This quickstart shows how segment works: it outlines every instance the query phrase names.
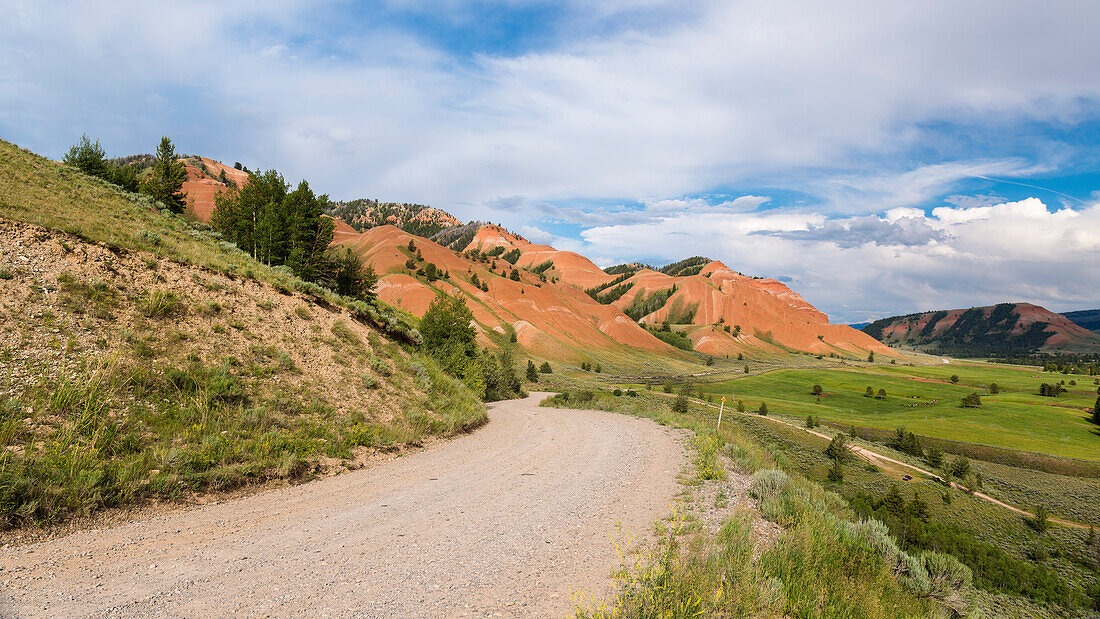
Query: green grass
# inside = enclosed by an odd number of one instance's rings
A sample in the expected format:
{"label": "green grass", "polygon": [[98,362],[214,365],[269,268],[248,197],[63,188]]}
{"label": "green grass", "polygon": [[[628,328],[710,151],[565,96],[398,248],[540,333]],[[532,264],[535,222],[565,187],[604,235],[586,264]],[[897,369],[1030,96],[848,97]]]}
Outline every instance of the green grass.
{"label": "green grass", "polygon": [[[487,421],[484,406],[459,382],[443,373],[432,359],[419,355],[401,358],[400,370],[420,388],[408,391],[403,415],[390,422],[371,422],[362,413],[338,414],[330,401],[306,385],[272,389],[267,382],[271,375],[298,371],[281,354],[270,355],[271,372],[239,365],[207,366],[194,362],[184,366],[135,362],[118,355],[110,355],[80,371],[37,386],[20,398],[0,400],[0,442],[21,448],[21,452],[0,451],[0,525],[51,521],[148,498],[176,499],[191,491],[223,490],[276,478],[299,478],[314,471],[320,457],[349,459],[357,446],[387,450],[431,436],[470,431]],[[30,433],[28,428],[48,429],[44,435]]]}
{"label": "green grass", "polygon": [[[760,401],[766,401],[772,413],[804,419],[808,414],[844,426],[862,426],[889,431],[901,426],[919,435],[1087,460],[1100,460],[1100,430],[1088,421],[1084,408],[1091,407],[1097,396],[1090,377],[1077,377],[1079,385],[1056,399],[1038,396],[1038,384],[1075,377],[994,366],[978,367],[952,365],[929,367],[886,366],[869,368],[782,370],[719,383],[704,383],[697,386],[706,394],[725,395],[744,400],[747,409],[754,410]],[[981,408],[962,408],[961,397],[974,392],[983,394]],[[888,392],[885,399],[865,398],[866,387]],[[998,395],[988,395],[985,390],[994,381],[1002,388]],[[810,394],[815,383],[825,388],[820,398]],[[945,381],[954,373],[961,377],[957,386]],[[915,378],[945,382],[927,382]]]}

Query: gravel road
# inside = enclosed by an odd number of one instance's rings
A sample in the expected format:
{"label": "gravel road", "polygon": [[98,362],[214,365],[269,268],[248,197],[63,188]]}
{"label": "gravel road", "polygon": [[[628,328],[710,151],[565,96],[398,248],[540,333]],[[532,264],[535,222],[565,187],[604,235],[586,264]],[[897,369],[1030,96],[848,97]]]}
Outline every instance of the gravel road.
{"label": "gravel road", "polygon": [[90,530],[35,544],[0,550],[0,616],[311,616],[320,617],[561,616],[568,613],[578,591],[599,598],[612,592],[608,574],[619,562],[613,542],[617,522],[637,537],[647,535],[654,520],[666,514],[678,489],[675,477],[687,459],[681,434],[648,421],[611,413],[538,408],[543,393],[527,398],[490,405],[490,423],[476,432],[373,467],[301,485],[100,530]]}

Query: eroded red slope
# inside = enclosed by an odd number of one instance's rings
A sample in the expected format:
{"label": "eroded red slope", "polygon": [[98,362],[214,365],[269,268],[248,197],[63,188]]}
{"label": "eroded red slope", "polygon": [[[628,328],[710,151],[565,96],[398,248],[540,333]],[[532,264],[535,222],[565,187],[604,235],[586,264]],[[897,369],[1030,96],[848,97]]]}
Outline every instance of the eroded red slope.
{"label": "eroded red slope", "polygon": [[546,272],[547,276],[553,276],[562,282],[583,289],[591,288],[613,280],[615,276],[609,275],[585,257],[574,252],[558,250],[548,245],[534,244],[495,225],[487,225],[481,227],[465,250],[477,249],[481,251],[488,251],[497,247],[503,247],[507,250],[518,249],[521,254],[515,265],[521,268],[530,268],[552,260],[554,267]]}
{"label": "eroded red slope", "polygon": [[844,325],[831,325],[826,316],[785,285],[773,279],[756,279],[739,274],[720,262],[711,262],[696,276],[674,277],[651,270],[643,270],[626,281],[634,284],[614,305],[624,310],[656,292],[676,288],[663,306],[641,318],[644,323],[659,324],[666,320],[674,323],[686,321],[704,327],[688,333],[697,351],[717,355],[727,355],[752,349],[778,351],[785,348],[820,354],[839,353],[861,354],[872,351],[891,355],[891,349],[867,335]]}
{"label": "eroded red slope", "polygon": [[[200,157],[210,174],[204,173],[201,168],[193,164],[193,160],[189,158],[180,160],[185,166],[187,177],[182,189],[186,196],[188,213],[196,219],[203,222],[209,222],[214,209],[215,197],[226,190],[231,186],[242,187],[248,180],[247,173],[208,158]],[[216,180],[224,170],[228,184]]]}
{"label": "eroded red slope", "polygon": [[[577,287],[561,283],[542,282],[533,274],[519,269],[520,282],[508,278],[513,266],[499,257],[486,262],[475,261],[426,239],[412,235],[388,225],[374,228],[360,234],[338,233],[335,242],[350,248],[367,264],[371,264],[382,277],[376,289],[379,298],[421,316],[439,291],[464,294],[480,329],[506,333],[510,328],[515,331],[518,343],[528,349],[548,357],[567,358],[576,356],[578,349],[610,349],[623,347],[655,353],[676,354],[675,350],[640,327],[614,307],[597,303]],[[424,263],[431,263],[446,273],[446,277],[431,283],[415,276],[405,263],[414,255],[407,250],[410,239],[421,255]],[[488,286],[487,292],[477,288],[472,282],[474,275]]]}

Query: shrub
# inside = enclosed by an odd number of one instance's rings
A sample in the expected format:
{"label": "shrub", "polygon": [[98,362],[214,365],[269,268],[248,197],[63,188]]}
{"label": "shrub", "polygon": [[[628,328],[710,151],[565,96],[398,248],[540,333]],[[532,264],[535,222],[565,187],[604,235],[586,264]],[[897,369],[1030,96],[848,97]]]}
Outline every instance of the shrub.
{"label": "shrub", "polygon": [[689,408],[689,403],[688,398],[683,394],[679,394],[674,400],[671,405],[671,411],[683,414],[688,412]]}
{"label": "shrub", "polygon": [[718,454],[723,442],[718,436],[709,434],[696,435],[694,442],[696,452],[694,463],[699,480],[721,480],[726,478],[726,473],[724,467],[719,459]]}
{"label": "shrub", "polygon": [[821,385],[817,384],[815,384],[811,390],[811,394],[817,396],[822,394],[823,393],[823,389]]}
{"label": "shrub", "polygon": [[755,472],[751,477],[751,484],[749,492],[751,496],[759,501],[777,498],[787,486],[789,479],[788,475],[784,471],[773,469],[766,469]]}
{"label": "shrub", "polygon": [[544,361],[539,368],[539,372],[544,374],[548,374],[552,373],[552,369],[550,364],[548,362]]}
{"label": "shrub", "polygon": [[161,318],[172,316],[172,315],[184,313],[184,307],[182,302],[174,292],[162,290],[152,290],[139,303],[139,308],[142,313],[148,317]]}

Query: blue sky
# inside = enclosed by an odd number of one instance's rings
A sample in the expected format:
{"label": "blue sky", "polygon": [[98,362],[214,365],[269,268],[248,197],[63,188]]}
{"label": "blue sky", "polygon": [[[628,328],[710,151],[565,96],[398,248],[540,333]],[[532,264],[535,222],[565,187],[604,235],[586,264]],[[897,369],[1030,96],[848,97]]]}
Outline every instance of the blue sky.
{"label": "blue sky", "polygon": [[149,151],[167,133],[181,150],[283,172],[341,200],[360,196],[432,204],[466,219],[498,221],[539,241],[582,252],[604,266],[623,261],[668,262],[697,253],[720,259],[741,272],[778,277],[838,321],[859,321],[889,314],[1025,300],[1060,310],[1100,307],[1100,140],[1099,5],[1093,2],[934,2],[914,3],[616,0],[536,0],[224,3],[215,1],[76,4],[47,0],[0,0],[0,137],[55,158],[86,131],[115,155]]}

